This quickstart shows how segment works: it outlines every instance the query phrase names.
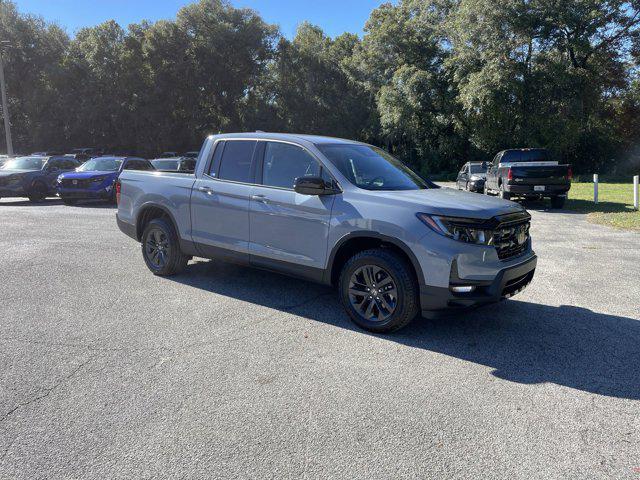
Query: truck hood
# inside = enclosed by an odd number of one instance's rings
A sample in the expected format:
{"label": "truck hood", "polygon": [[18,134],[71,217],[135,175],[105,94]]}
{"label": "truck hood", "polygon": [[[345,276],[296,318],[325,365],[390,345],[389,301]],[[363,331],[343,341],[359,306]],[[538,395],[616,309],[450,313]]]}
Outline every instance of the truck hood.
{"label": "truck hood", "polygon": [[100,177],[104,176],[105,177],[110,176],[114,178],[118,176],[119,172],[109,171],[87,171],[85,172],[66,172],[60,175],[62,178],[69,179],[90,179],[96,177]]}
{"label": "truck hood", "polygon": [[456,190],[451,188],[444,187],[430,189],[387,192],[383,191],[374,193],[392,202],[396,201],[409,202],[415,204],[416,212],[420,212],[438,215],[482,219],[488,219],[498,215],[520,212],[525,209],[517,203],[490,196]]}

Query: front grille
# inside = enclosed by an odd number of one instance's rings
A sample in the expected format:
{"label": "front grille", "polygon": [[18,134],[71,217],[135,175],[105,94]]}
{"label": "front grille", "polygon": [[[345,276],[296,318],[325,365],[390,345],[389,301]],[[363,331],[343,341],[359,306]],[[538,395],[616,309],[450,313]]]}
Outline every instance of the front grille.
{"label": "front grille", "polygon": [[91,179],[64,179],[63,177],[62,182],[62,186],[66,188],[85,188],[89,187],[91,183]]}
{"label": "front grille", "polygon": [[529,238],[530,220],[530,215],[525,212],[518,214],[498,217],[499,224],[493,230],[493,244],[496,249],[499,260],[505,260],[519,255],[523,253],[527,247]]}

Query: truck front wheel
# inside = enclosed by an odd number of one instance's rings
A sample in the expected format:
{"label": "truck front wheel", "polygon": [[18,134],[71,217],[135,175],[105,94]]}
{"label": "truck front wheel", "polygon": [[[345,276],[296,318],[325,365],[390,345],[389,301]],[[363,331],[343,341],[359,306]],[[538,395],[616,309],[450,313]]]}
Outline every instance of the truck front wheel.
{"label": "truck front wheel", "polygon": [[162,218],[157,218],[150,221],[144,230],[142,237],[142,251],[143,257],[147,266],[155,275],[164,276],[170,276],[181,272],[185,267],[188,261],[189,257],[183,254],[180,248],[177,232],[171,223]]}
{"label": "truck front wheel", "polygon": [[510,200],[511,198],[511,193],[504,190],[504,186],[502,185],[500,185],[499,197],[506,200]]}
{"label": "truck front wheel", "polygon": [[404,258],[392,251],[384,248],[377,248],[357,253],[343,267],[339,281],[339,290],[341,302],[354,323],[366,330],[379,333],[386,333],[395,331],[405,326],[415,318],[419,310],[418,287],[411,267]]}

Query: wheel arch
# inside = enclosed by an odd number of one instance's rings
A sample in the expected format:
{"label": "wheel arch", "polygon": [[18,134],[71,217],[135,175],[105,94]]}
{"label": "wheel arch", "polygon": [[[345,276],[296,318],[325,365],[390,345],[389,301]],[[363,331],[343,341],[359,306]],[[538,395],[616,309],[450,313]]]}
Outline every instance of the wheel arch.
{"label": "wheel arch", "polygon": [[158,218],[164,218],[171,222],[179,238],[179,233],[175,219],[169,210],[165,207],[154,202],[150,202],[143,205],[139,210],[136,220],[136,238],[140,241],[147,224],[151,221]]}
{"label": "wheel arch", "polygon": [[336,285],[343,266],[353,255],[359,252],[373,248],[388,248],[395,251],[407,260],[413,271],[414,275],[419,285],[424,282],[424,277],[422,269],[416,257],[409,247],[402,240],[371,231],[362,231],[345,235],[335,244],[330,253],[327,264],[325,283]]}

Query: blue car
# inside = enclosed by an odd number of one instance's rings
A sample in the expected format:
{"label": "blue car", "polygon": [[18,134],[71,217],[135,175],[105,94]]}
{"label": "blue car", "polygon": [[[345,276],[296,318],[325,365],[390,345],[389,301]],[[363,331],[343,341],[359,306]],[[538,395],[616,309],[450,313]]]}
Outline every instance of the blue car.
{"label": "blue car", "polygon": [[56,192],[56,180],[61,173],[67,171],[73,171],[82,164],[73,158],[63,157],[28,156],[9,159],[0,169],[0,197],[28,197],[31,202],[40,202],[48,196],[53,196]]}
{"label": "blue car", "polygon": [[115,182],[123,170],[154,170],[153,165],[147,160],[135,157],[110,157],[99,157],[88,160],[73,172],[61,174],[57,180],[57,195],[68,205],[73,205],[79,200],[100,200],[115,203]]}

